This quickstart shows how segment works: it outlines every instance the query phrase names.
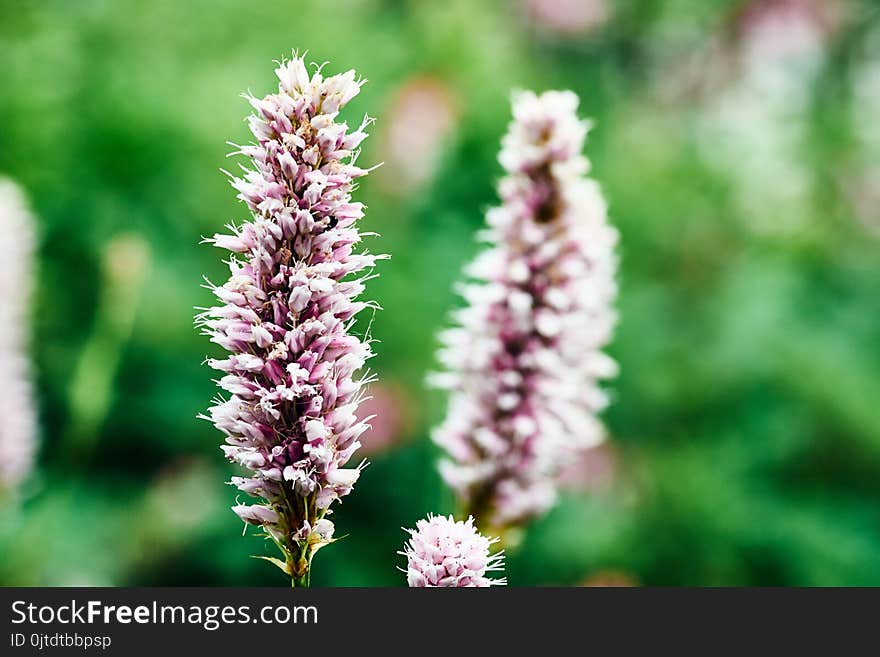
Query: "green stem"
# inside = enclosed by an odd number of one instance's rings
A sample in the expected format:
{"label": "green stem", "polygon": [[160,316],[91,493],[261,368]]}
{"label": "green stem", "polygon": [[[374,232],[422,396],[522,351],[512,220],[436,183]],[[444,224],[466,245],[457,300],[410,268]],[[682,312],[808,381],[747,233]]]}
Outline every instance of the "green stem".
{"label": "green stem", "polygon": [[308,588],[310,584],[311,560],[312,554],[309,548],[309,552],[305,554],[300,553],[299,557],[288,557],[288,567],[287,572],[291,573],[291,586],[295,588],[298,587],[304,587]]}

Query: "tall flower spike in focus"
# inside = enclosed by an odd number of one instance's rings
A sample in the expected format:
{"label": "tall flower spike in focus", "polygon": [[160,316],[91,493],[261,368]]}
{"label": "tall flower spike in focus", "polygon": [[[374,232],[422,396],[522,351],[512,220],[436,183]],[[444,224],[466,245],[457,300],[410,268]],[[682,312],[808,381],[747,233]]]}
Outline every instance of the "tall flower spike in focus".
{"label": "tall flower spike in focus", "polygon": [[36,444],[37,425],[27,349],[29,320],[28,312],[31,289],[32,261],[34,245],[34,220],[27,208],[23,194],[13,182],[0,178],[0,415],[3,419],[0,423],[0,493],[17,489],[32,469]]}
{"label": "tall flower spike in focus", "polygon": [[410,587],[486,587],[506,584],[506,578],[492,579],[486,575],[503,569],[503,552],[490,554],[490,548],[498,539],[489,539],[481,535],[474,525],[474,519],[470,516],[466,522],[457,522],[451,517],[429,515],[428,520],[418,520],[416,530],[407,530],[411,537],[401,554],[407,557],[407,579]]}
{"label": "tall flower spike in focus", "polygon": [[352,490],[363,464],[346,468],[360,444],[358,439],[368,426],[355,415],[369,377],[357,374],[372,353],[368,340],[353,333],[354,316],[373,303],[354,300],[363,292],[366,273],[382,257],[354,251],[362,237],[356,225],[363,215],[363,204],[350,201],[356,180],[369,172],[354,165],[369,118],[354,132],[336,118],[341,108],[359,93],[361,83],[352,71],[324,78],[319,68],[310,76],[302,58],[297,56],[276,68],[280,90],[261,99],[246,96],[255,111],[248,119],[256,143],[238,149],[254,166],[231,183],[253,214],[250,221],[206,241],[232,252],[229,262],[231,276],[223,286],[210,286],[221,304],[197,316],[206,336],[229,352],[229,357],[207,361],[223,374],[218,383],[229,396],[219,398],[206,416],[226,435],[225,456],[248,471],[245,477],[234,477],[231,483],[247,495],[263,499],[259,504],[239,504],[232,508],[244,522],[261,527],[280,549],[284,560],[270,559],[291,577],[293,586],[306,585],[314,552],[332,541],[331,505]]}
{"label": "tall flower spike in focus", "polygon": [[558,469],[578,451],[602,442],[605,433],[596,416],[608,401],[597,382],[616,373],[616,364],[600,350],[610,341],[617,317],[611,305],[616,295],[616,230],[607,223],[606,206],[597,183],[585,177],[590,165],[581,152],[589,125],[576,117],[578,97],[570,91],[552,91],[539,95],[521,91],[512,98],[514,119],[503,141],[499,159],[506,173],[498,188],[502,204],[489,210],[483,238],[490,244],[465,271],[473,280],[461,288],[468,306],[454,314],[458,326],[442,333],[440,359],[446,371],[433,377],[434,384],[451,390],[446,420],[435,430],[434,439],[447,453],[440,465],[442,477],[464,502],[465,513],[475,516],[480,526],[501,534],[526,522],[550,508],[556,499]]}

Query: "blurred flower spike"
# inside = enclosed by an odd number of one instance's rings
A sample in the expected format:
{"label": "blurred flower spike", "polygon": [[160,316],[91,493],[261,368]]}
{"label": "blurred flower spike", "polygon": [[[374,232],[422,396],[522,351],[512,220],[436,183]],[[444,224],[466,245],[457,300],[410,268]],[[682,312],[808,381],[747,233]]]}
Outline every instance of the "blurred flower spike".
{"label": "blurred flower spike", "polygon": [[496,534],[523,524],[554,505],[560,467],[579,451],[599,444],[605,436],[597,415],[608,403],[598,381],[616,375],[617,365],[601,350],[610,341],[616,320],[614,311],[617,231],[607,223],[605,202],[595,181],[584,177],[590,165],[581,152],[589,124],[577,118],[578,97],[569,91],[552,91],[539,95],[527,91],[513,95],[513,121],[503,141],[499,159],[507,175],[500,182],[501,205],[488,211],[484,238],[489,245],[466,270],[472,281],[461,287],[467,306],[454,314],[458,325],[442,334],[440,359],[447,371],[432,377],[433,383],[451,391],[446,418],[433,436],[447,454],[439,466],[445,482],[459,494],[466,513]]}
{"label": "blurred flower spike", "polygon": [[34,220],[28,208],[23,194],[16,184],[0,177],[0,418],[0,493],[17,490],[30,473],[33,466],[37,436],[37,420],[31,380],[31,367],[27,351],[30,322],[30,298],[33,281]]}

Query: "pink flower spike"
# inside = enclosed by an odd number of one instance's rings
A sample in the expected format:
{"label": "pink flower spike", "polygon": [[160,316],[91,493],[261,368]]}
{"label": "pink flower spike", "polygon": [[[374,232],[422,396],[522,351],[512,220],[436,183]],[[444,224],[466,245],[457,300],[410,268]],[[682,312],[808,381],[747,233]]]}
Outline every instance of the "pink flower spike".
{"label": "pink flower spike", "polygon": [[570,91],[552,91],[539,95],[524,91],[513,96],[513,120],[503,141],[499,159],[507,174],[498,185],[502,204],[488,211],[483,237],[489,246],[465,270],[470,280],[460,288],[467,305],[454,315],[458,325],[442,334],[439,358],[446,371],[433,377],[434,384],[451,392],[445,421],[434,431],[434,440],[447,453],[440,465],[441,475],[483,527],[500,531],[523,524],[552,507],[556,499],[559,469],[581,451],[602,442],[605,433],[597,417],[608,401],[598,382],[615,374],[617,365],[601,351],[610,341],[616,320],[614,311],[617,231],[607,222],[605,202],[596,183],[585,176],[590,164],[581,153],[589,125],[577,117],[578,97]]}
{"label": "pink flower spike", "polygon": [[336,120],[338,111],[361,90],[353,72],[324,77],[318,70],[310,76],[302,58],[296,57],[278,66],[279,90],[260,99],[247,98],[254,110],[248,121],[256,142],[236,151],[252,160],[242,177],[233,177],[231,183],[252,214],[250,220],[206,241],[229,251],[230,277],[224,285],[211,287],[219,303],[198,316],[197,323],[208,338],[231,353],[228,358],[208,360],[211,366],[226,373],[217,382],[226,393],[206,415],[225,436],[224,455],[245,470],[248,476],[233,478],[233,485],[260,503],[235,505],[234,512],[246,523],[259,526],[279,547],[285,559],[275,560],[297,585],[307,584],[312,555],[332,540],[331,506],[351,491],[364,465],[345,467],[360,445],[354,438],[367,427],[357,413],[369,377],[358,373],[372,354],[370,337],[353,332],[354,315],[371,304],[356,300],[375,261],[385,256],[368,256],[357,251],[362,206],[350,200],[355,181],[367,172],[355,165],[346,124]]}

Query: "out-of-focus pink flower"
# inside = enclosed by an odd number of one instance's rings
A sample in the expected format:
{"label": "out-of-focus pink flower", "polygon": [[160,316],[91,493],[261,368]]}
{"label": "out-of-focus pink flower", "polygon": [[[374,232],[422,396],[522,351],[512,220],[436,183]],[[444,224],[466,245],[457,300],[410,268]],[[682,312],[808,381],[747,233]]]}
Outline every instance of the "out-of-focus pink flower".
{"label": "out-of-focus pink flower", "polygon": [[845,191],[852,205],[856,217],[870,234],[876,238],[880,238],[880,166],[856,172],[846,177],[842,182]]}
{"label": "out-of-focus pink flower", "polygon": [[377,181],[390,193],[396,194],[411,193],[432,178],[437,168],[445,141],[454,128],[458,120],[457,104],[450,90],[441,80],[426,76],[417,76],[405,82],[397,91],[386,114],[388,118],[381,136],[384,165],[377,171]]}
{"label": "out-of-focus pink flower", "polygon": [[856,148],[853,159],[853,170],[840,172],[841,184],[850,199],[856,217],[873,236],[880,237],[880,163],[880,126],[876,120],[880,112],[880,26],[874,28],[865,40],[859,61],[853,68],[851,76],[852,94],[850,124],[853,130]]}
{"label": "out-of-focus pink flower", "polygon": [[366,457],[385,451],[404,439],[415,426],[415,403],[404,387],[391,381],[371,385],[368,398],[364,399],[360,406],[361,414],[370,425],[360,438],[362,445],[361,451]]}
{"label": "out-of-focus pink flower", "polygon": [[735,26],[739,35],[743,56],[754,61],[765,61],[813,56],[820,51],[842,21],[842,4],[836,0],[753,0],[746,4],[738,15]]}
{"label": "out-of-focus pink flower", "polygon": [[802,230],[814,217],[812,194],[815,178],[803,158],[803,150],[808,139],[809,116],[814,85],[826,55],[827,45],[845,18],[842,2],[821,0],[751,0],[733,15],[729,38],[719,52],[718,64],[724,64],[730,75],[706,74],[709,81],[721,79],[727,83],[707,98],[697,125],[701,149],[706,160],[730,180],[733,199],[744,222],[755,232],[783,235]]}
{"label": "out-of-focus pink flower", "polygon": [[31,369],[27,352],[29,329],[29,306],[32,283],[32,261],[34,245],[34,221],[20,189],[11,181],[0,178],[0,419],[0,490],[15,490],[31,472],[36,446],[37,421],[31,381]]}
{"label": "out-of-focus pink flower", "polygon": [[577,117],[578,97],[571,92],[550,91],[539,96],[527,91],[514,96],[514,117],[498,157],[507,174],[498,185],[503,204],[489,210],[484,238],[490,244],[466,270],[472,280],[460,289],[468,305],[454,315],[458,325],[442,334],[440,359],[447,371],[432,377],[433,384],[451,391],[446,418],[433,435],[447,455],[440,465],[441,475],[482,525],[501,530],[522,524],[550,508],[555,501],[559,468],[579,451],[596,445],[604,439],[604,428],[596,416],[608,402],[599,382],[616,374],[617,364],[601,351],[611,339],[617,315],[614,311],[617,231],[607,222],[605,201],[596,182],[585,176],[590,164],[581,153],[589,125]]}
{"label": "out-of-focus pink flower", "polygon": [[410,587],[487,587],[506,584],[506,578],[493,579],[486,575],[503,569],[503,553],[490,554],[490,548],[498,539],[489,539],[481,535],[476,528],[472,516],[463,522],[457,522],[451,517],[429,515],[428,520],[418,520],[416,530],[407,530],[411,537],[402,553],[407,559],[407,579]]}
{"label": "out-of-focus pink flower", "polygon": [[605,442],[596,446],[578,453],[567,463],[561,468],[558,481],[561,488],[567,490],[596,492],[608,489],[613,484],[617,462],[617,455],[610,442]]}
{"label": "out-of-focus pink flower", "polygon": [[541,27],[565,34],[581,34],[589,32],[606,23],[612,13],[608,0],[524,0],[524,6],[529,18]]}

